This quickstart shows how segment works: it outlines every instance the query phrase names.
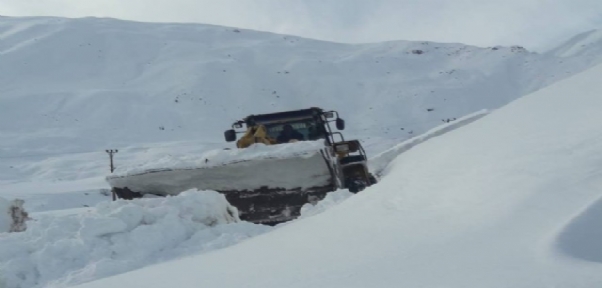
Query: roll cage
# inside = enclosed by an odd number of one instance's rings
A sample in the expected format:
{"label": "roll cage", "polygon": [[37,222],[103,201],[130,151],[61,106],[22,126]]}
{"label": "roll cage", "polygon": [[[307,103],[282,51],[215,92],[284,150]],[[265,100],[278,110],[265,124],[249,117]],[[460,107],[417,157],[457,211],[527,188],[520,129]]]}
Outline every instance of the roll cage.
{"label": "roll cage", "polygon": [[[336,143],[335,136],[340,137],[340,141],[344,141],[343,135],[339,132],[334,132],[329,123],[335,122],[335,125],[338,130],[344,130],[346,124],[337,111],[325,111],[321,108],[313,107],[312,108],[283,112],[266,114],[250,115],[241,120],[237,121],[232,124],[232,129],[225,132],[226,141],[231,142],[236,140],[236,134],[243,133],[247,130],[252,129],[258,125],[264,125],[271,137],[275,138],[277,132],[281,130],[283,125],[289,124],[295,128],[303,130],[306,140],[310,140],[325,139],[329,145]],[[243,131],[243,126],[247,127]]]}

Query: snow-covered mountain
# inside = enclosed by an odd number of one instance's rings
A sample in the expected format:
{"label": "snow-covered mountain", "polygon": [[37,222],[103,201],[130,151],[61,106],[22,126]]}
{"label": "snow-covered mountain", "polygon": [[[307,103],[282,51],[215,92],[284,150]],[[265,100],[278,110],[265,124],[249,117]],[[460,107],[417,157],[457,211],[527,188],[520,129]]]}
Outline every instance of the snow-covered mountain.
{"label": "snow-covered mountain", "polygon": [[[143,143],[188,140],[223,142],[222,133],[233,121],[250,114],[316,106],[339,110],[348,121],[349,134],[355,136],[374,136],[403,139],[438,125],[443,120],[456,118],[483,108],[497,108],[516,98],[587,68],[599,60],[600,50],[584,46],[590,52],[535,54],[518,47],[498,47],[482,48],[458,44],[398,41],[383,43],[355,45],[332,43],[268,33],[197,24],[156,24],[129,22],[111,19],[13,18],[2,17],[0,24],[0,157],[61,152],[89,151]],[[584,62],[582,54],[589,55]]]}
{"label": "snow-covered mountain", "polygon": [[[64,191],[63,181],[95,177],[96,184],[107,171],[105,149],[122,149],[116,163],[128,162],[133,158],[161,157],[162,153],[198,153],[209,148],[226,146],[222,133],[233,121],[252,114],[318,106],[339,111],[348,122],[346,137],[363,139],[370,155],[447,121],[484,108],[497,108],[521,96],[601,62],[601,45],[590,41],[584,46],[574,39],[556,50],[543,54],[532,53],[519,47],[496,47],[482,48],[458,44],[401,41],[355,45],[326,42],[268,33],[208,25],[141,23],[107,19],[20,18],[0,17],[0,160],[0,181],[19,182],[23,180],[52,182],[57,191]],[[595,39],[595,31],[579,38]],[[582,52],[564,53],[576,46]],[[11,190],[29,190],[20,185]]]}
{"label": "snow-covered mountain", "polygon": [[586,61],[599,62],[599,58],[602,48],[602,30],[592,30],[575,36],[564,43],[553,49],[548,52],[550,54],[561,57],[569,57],[580,56]]}

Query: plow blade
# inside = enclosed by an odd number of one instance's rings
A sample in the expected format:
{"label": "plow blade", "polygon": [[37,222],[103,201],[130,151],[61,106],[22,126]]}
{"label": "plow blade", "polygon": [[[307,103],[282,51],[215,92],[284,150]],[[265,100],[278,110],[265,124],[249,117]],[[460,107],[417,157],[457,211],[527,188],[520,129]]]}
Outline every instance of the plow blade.
{"label": "plow blade", "polygon": [[323,148],[287,158],[266,158],[241,160],[212,166],[204,165],[197,167],[152,169],[119,175],[108,176],[107,180],[115,192],[120,198],[129,199],[141,197],[146,194],[159,195],[176,195],[184,191],[192,189],[217,191],[225,195],[230,204],[238,208],[241,220],[265,224],[275,224],[294,219],[299,215],[300,209],[306,203],[320,200],[329,192],[335,190],[337,186],[330,157]]}

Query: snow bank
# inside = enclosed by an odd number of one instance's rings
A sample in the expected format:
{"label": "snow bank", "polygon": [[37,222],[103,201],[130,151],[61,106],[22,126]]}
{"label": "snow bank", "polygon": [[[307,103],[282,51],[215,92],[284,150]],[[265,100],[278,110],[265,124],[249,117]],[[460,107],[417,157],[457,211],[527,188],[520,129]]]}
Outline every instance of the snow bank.
{"label": "snow bank", "polygon": [[326,195],[324,199],[314,204],[310,203],[303,205],[300,211],[301,215],[298,219],[301,219],[307,217],[313,216],[321,213],[332,207],[336,206],[350,197],[354,195],[354,193],[352,193],[347,190],[336,190],[338,191],[331,192]]}
{"label": "snow bank", "polygon": [[376,175],[381,176],[388,164],[399,155],[407,151],[413,147],[430,139],[444,134],[471,123],[483,117],[490,112],[485,109],[465,116],[446,124],[434,128],[419,136],[412,138],[397,145],[369,159],[370,171]]}
{"label": "snow bank", "polygon": [[26,220],[28,220],[28,215],[25,211],[23,207],[24,201],[19,199],[11,201],[5,199],[0,196],[0,233],[15,232],[21,232],[26,230]]}
{"label": "snow bank", "polygon": [[563,228],[557,239],[557,249],[569,256],[592,262],[602,263],[602,196],[596,201],[590,205],[569,222],[567,226]]}
{"label": "snow bank", "polygon": [[22,233],[13,233],[0,236],[0,268],[2,280],[0,287],[45,287],[51,285],[69,285],[121,273],[161,261],[224,247],[269,230],[269,227],[244,222],[240,222],[235,208],[229,205],[224,196],[216,192],[208,191],[186,191],[179,196],[173,197],[110,202],[100,204],[90,212],[74,215],[57,215],[47,214],[42,218],[32,221],[28,230]]}

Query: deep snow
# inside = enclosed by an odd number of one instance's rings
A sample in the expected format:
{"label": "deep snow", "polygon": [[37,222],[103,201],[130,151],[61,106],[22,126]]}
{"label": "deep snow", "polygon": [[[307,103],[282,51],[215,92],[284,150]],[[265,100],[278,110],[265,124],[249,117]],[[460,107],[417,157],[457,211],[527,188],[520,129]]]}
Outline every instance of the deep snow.
{"label": "deep snow", "polygon": [[[448,132],[466,123],[459,117],[483,109],[495,109],[515,99],[601,62],[600,30],[581,34],[547,53],[535,54],[514,46],[481,48],[459,44],[399,41],[372,44],[348,45],[253,31],[207,25],[139,23],[105,19],[17,18],[0,17],[0,196],[8,199],[23,198],[33,218],[82,226],[78,221],[99,212],[90,207],[110,200],[104,178],[108,173],[107,148],[120,148],[115,158],[118,170],[133,163],[158,163],[159,159],[190,159],[209,150],[233,146],[223,142],[222,133],[232,122],[249,114],[316,106],[339,110],[347,122],[346,138],[360,138],[372,159],[371,167],[384,178],[382,183],[355,197],[339,190],[316,206],[306,205],[303,221],[283,225],[282,232],[260,236],[253,252],[237,247],[226,253],[244,284],[277,281],[286,286],[392,286],[396,284],[423,286],[440,280],[444,287],[466,283],[491,287],[498,285],[571,286],[600,286],[593,263],[600,263],[599,228],[600,201],[585,200],[589,187],[576,178],[572,187],[562,176],[580,174],[593,161],[573,158],[589,143],[580,132],[597,119],[574,105],[597,101],[581,92],[598,90],[593,83],[583,83],[559,94],[575,94],[575,103],[551,95],[552,102],[538,100],[516,118],[495,116],[496,126],[487,117],[458,132]],[[166,258],[156,258],[156,250],[141,248],[148,258],[104,271],[94,269],[95,258],[86,258],[78,267],[56,264],[56,274],[38,281],[57,281],[58,286],[90,280],[184,255],[170,248],[161,251]],[[544,182],[557,177],[545,199],[530,189],[531,178]],[[251,271],[264,276],[261,266],[275,270],[275,279],[258,279]],[[23,235],[45,234],[49,229],[33,223],[32,230]],[[561,199],[556,191],[562,187],[580,197]],[[247,232],[236,223],[218,227],[235,227],[228,237]],[[25,269],[36,269],[36,259],[24,257]],[[38,243],[25,240],[19,246],[36,251]],[[250,264],[251,255],[274,263]],[[79,243],[72,229],[62,236]],[[570,159],[576,168],[562,170],[568,162],[557,154]],[[419,133],[451,121],[423,136]],[[210,256],[220,265],[226,265],[219,256]],[[226,274],[226,285],[238,281]],[[402,153],[395,164],[388,167],[390,160]],[[169,225],[155,227],[165,233]],[[72,271],[76,277],[59,276]],[[595,179],[596,171],[591,167],[591,179]],[[526,160],[541,160],[539,166]],[[525,283],[511,282],[520,277]],[[240,252],[242,261],[232,255]],[[248,272],[243,264],[254,266]]]}
{"label": "deep snow", "polygon": [[[223,195],[210,191],[196,191],[190,190],[173,197],[141,199],[131,201],[105,202],[94,207],[83,209],[64,209],[59,213],[35,213],[28,232],[0,236],[0,285],[7,288],[20,287],[63,287],[123,273],[156,263],[224,248],[249,238],[271,231],[274,227],[241,222],[235,208],[229,205]],[[307,204],[301,209],[302,218],[319,214],[355,195],[343,189],[330,193],[322,200],[314,204]],[[8,232],[11,218],[0,218],[2,227]],[[10,201],[0,198],[0,208],[9,207]],[[284,222],[279,227],[289,224]]]}
{"label": "deep snow", "polygon": [[0,287],[12,288],[21,287],[50,287],[71,285],[126,272],[155,263],[225,247],[270,230],[271,227],[239,221],[236,209],[229,205],[224,196],[216,192],[208,191],[186,191],[177,197],[142,199],[131,201],[105,202],[83,212],[39,215],[31,221],[29,229],[21,233],[0,234]]}
{"label": "deep snow", "polygon": [[465,127],[430,140],[400,155],[386,170],[380,183],[320,214],[297,221],[272,232],[219,251],[161,264],[82,285],[78,287],[162,287],[167,284],[181,288],[192,287],[484,287],[598,287],[602,285],[602,261],[596,251],[602,250],[599,222],[602,180],[600,173],[602,138],[599,112],[602,108],[601,65],[583,73],[522,98]]}
{"label": "deep snow", "polygon": [[314,204],[310,203],[303,205],[300,211],[300,215],[298,219],[301,219],[320,214],[329,209],[341,203],[354,195],[354,193],[352,193],[347,190],[338,190],[325,194],[327,195],[321,200]]}

